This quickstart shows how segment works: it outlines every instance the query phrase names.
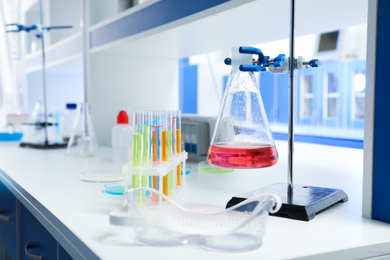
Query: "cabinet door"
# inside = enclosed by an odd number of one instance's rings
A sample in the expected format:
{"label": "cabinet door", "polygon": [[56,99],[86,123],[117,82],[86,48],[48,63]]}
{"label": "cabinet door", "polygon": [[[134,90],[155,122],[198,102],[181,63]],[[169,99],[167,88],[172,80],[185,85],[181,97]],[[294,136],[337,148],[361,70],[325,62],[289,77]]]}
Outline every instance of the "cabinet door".
{"label": "cabinet door", "polygon": [[17,222],[16,205],[17,201],[15,196],[8,190],[2,182],[0,182],[0,258],[3,259],[17,259]]}
{"label": "cabinet door", "polygon": [[61,260],[73,260],[73,259],[65,250],[62,246],[58,244],[59,248],[58,253],[58,259]]}
{"label": "cabinet door", "polygon": [[22,249],[21,256],[21,260],[40,259],[39,257],[44,260],[57,259],[57,242],[54,238],[34,216],[30,213],[28,209],[21,205],[20,214],[21,212],[21,243]]}

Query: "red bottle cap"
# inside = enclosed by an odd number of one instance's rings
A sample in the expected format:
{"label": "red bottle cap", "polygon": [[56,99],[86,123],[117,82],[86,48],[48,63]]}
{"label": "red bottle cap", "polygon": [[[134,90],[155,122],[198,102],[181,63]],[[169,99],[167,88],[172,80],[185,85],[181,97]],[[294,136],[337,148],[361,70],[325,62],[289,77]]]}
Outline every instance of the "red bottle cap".
{"label": "red bottle cap", "polygon": [[126,111],[122,110],[121,110],[118,115],[117,118],[117,124],[127,124],[129,123],[129,119],[127,114]]}

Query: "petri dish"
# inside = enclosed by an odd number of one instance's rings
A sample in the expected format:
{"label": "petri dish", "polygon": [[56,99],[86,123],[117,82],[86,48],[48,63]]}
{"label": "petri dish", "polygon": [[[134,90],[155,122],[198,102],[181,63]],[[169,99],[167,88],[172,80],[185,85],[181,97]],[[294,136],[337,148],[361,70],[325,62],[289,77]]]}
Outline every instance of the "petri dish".
{"label": "petri dish", "polygon": [[86,171],[81,173],[81,177],[80,179],[85,182],[100,183],[106,183],[123,181],[124,180],[124,176],[121,171],[107,170],[95,170],[93,171]]}
{"label": "petri dish", "polygon": [[112,183],[108,184],[105,184],[104,187],[104,191],[109,194],[116,195],[123,195],[124,193],[124,184],[122,183]]}
{"label": "petri dish", "polygon": [[191,172],[191,166],[188,166],[187,164],[186,169],[186,175],[190,174]]}
{"label": "petri dish", "polygon": [[233,172],[234,170],[235,169],[226,168],[216,167],[212,165],[209,164],[208,161],[202,161],[198,163],[198,171],[202,172],[215,173],[222,173]]}
{"label": "petri dish", "polygon": [[1,132],[0,135],[0,141],[17,141],[21,140],[21,139],[23,135],[22,133],[12,133],[14,134],[5,133]]}

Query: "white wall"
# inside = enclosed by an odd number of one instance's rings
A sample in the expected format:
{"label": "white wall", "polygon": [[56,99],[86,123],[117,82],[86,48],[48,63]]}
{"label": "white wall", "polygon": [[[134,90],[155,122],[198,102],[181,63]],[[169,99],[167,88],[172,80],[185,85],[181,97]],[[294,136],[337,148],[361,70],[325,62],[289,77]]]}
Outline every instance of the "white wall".
{"label": "white wall", "polygon": [[131,106],[133,110],[159,110],[178,109],[178,59],[154,58],[153,61],[150,57],[118,56],[93,54],[91,58],[91,114],[94,125],[97,138],[100,144],[108,145],[111,141],[111,129],[116,122],[116,117],[120,109]]}
{"label": "white wall", "polygon": [[223,95],[223,76],[229,75],[230,71],[230,67],[224,64],[224,59],[229,56],[229,51],[223,51],[219,52],[209,53],[199,55],[195,55],[190,57],[189,62],[192,65],[198,65],[198,93],[197,91],[198,99],[198,114],[204,116],[214,116],[218,115],[219,109],[222,101]]}

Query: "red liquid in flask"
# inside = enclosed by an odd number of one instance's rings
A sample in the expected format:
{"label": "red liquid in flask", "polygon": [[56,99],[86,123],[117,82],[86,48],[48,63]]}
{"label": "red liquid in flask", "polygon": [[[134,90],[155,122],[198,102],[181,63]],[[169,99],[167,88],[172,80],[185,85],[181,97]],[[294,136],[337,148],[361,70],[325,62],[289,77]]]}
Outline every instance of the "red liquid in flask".
{"label": "red liquid in flask", "polygon": [[245,169],[259,168],[268,167],[274,165],[278,160],[278,154],[275,146],[271,146],[268,144],[256,144],[236,143],[232,144],[226,143],[219,143],[213,145],[209,148],[208,157],[208,161],[211,165],[228,168]]}

